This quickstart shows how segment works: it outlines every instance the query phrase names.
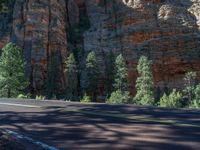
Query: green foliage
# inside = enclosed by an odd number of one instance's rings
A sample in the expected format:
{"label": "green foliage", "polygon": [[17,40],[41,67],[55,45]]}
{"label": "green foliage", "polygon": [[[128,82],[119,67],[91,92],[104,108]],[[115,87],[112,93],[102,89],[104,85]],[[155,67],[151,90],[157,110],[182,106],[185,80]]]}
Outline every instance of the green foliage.
{"label": "green foliage", "polygon": [[177,89],[173,89],[172,94],[171,92],[169,96],[168,97],[165,93],[163,96],[160,100],[160,106],[163,107],[168,107],[173,108],[182,107],[182,101],[183,97],[182,93],[181,93],[177,91],[175,90]]}
{"label": "green foliage", "polygon": [[40,95],[36,95],[36,98],[34,99],[39,100],[45,100],[47,98],[44,96]]}
{"label": "green foliage", "polygon": [[68,83],[67,92],[67,98],[71,100],[75,98],[76,95],[77,97],[77,87],[78,81],[77,76],[78,70],[76,61],[74,55],[71,53],[67,59],[66,63],[65,61],[66,66],[66,70],[65,70],[67,74],[67,78],[68,80],[67,85]]}
{"label": "green foliage", "polygon": [[26,94],[20,94],[16,97],[19,99],[30,99],[31,98],[31,94],[29,92],[28,94],[24,95]]}
{"label": "green foliage", "polygon": [[200,84],[198,85],[197,85],[194,91],[194,95],[195,95],[193,100],[191,102],[189,106],[191,108],[200,108]]}
{"label": "green foliage", "polygon": [[2,50],[3,50],[2,54],[0,58],[0,96],[3,97],[8,97],[8,98],[12,97],[16,97],[20,94],[23,93],[29,84],[29,83],[25,76],[25,61],[23,57],[22,50],[12,43],[8,43]]}
{"label": "green foliage", "polygon": [[195,88],[194,92],[195,96],[195,98],[193,99],[200,100],[200,84],[198,84]]}
{"label": "green foliage", "polygon": [[107,55],[106,64],[106,72],[105,70],[106,74],[106,78],[105,85],[106,92],[110,97],[110,95],[113,90],[114,79],[115,73],[115,66],[114,62],[115,62],[113,53],[111,52]]}
{"label": "green foliage", "polygon": [[128,91],[128,83],[127,81],[128,69],[127,69],[125,60],[122,55],[121,53],[116,59],[115,62],[115,66],[114,83],[113,85],[116,91],[112,92],[110,97],[107,101],[107,103],[114,104],[125,104],[129,102],[130,98],[130,93]]}
{"label": "green foliage", "polygon": [[194,100],[190,103],[189,108],[200,108],[200,100]]}
{"label": "green foliage", "polygon": [[91,95],[93,99],[95,99],[96,93],[98,91],[96,91],[98,87],[99,76],[99,72],[96,56],[95,52],[90,52],[87,57],[86,60],[86,64],[85,69],[86,67],[86,72],[87,80],[85,84],[86,84],[86,92],[90,95]]}
{"label": "green foliage", "polygon": [[126,91],[127,91],[128,87],[127,77],[128,73],[128,71],[125,60],[122,55],[121,53],[116,59],[115,62],[115,75],[114,86],[115,90]]}
{"label": "green foliage", "polygon": [[154,97],[153,94],[153,87],[154,85],[153,80],[153,76],[151,70],[151,66],[152,62],[147,59],[147,57],[143,56],[141,56],[138,64],[137,69],[139,76],[136,81],[136,85],[137,93],[134,99],[135,103],[141,105],[154,105],[155,103]]}
{"label": "green foliage", "polygon": [[195,93],[194,94],[195,88],[195,84],[197,75],[196,72],[190,72],[186,73],[186,74],[184,78],[185,84],[185,89],[183,91],[188,100],[188,104],[189,103],[194,99]]}
{"label": "green foliage", "polygon": [[114,92],[113,92],[110,97],[106,102],[106,103],[111,104],[128,104],[130,99],[130,93],[128,91],[124,91],[118,90]]}
{"label": "green foliage", "polygon": [[91,101],[91,97],[85,94],[83,97],[83,100],[82,98],[81,103],[90,103]]}

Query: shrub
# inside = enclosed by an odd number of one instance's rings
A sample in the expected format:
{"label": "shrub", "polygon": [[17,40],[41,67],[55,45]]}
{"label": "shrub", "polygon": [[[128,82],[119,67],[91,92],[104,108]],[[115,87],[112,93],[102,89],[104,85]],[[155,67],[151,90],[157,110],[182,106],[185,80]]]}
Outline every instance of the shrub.
{"label": "shrub", "polygon": [[172,108],[181,107],[182,105],[182,97],[183,99],[182,93],[181,93],[177,91],[175,90],[177,89],[173,89],[172,94],[171,92],[169,96],[168,97],[165,93],[163,96],[160,101],[160,106],[163,107],[168,107]]}
{"label": "shrub", "polygon": [[91,97],[85,94],[83,97],[83,100],[82,98],[81,103],[90,103],[91,101]]}
{"label": "shrub", "polygon": [[195,95],[193,100],[191,102],[189,106],[191,108],[200,108],[200,84],[198,85],[197,85],[194,91],[194,95]]}
{"label": "shrub", "polygon": [[123,91],[125,92],[118,90],[114,92],[113,92],[110,97],[106,102],[109,104],[125,104],[129,103],[130,97],[130,93],[127,91]]}
{"label": "shrub", "polygon": [[45,96],[39,95],[37,95],[36,98],[36,100],[45,100],[46,99]]}
{"label": "shrub", "polygon": [[200,108],[200,100],[193,100],[190,105],[189,108]]}
{"label": "shrub", "polygon": [[27,99],[31,98],[31,94],[25,94],[27,95],[21,94],[20,94],[16,97],[19,99]]}

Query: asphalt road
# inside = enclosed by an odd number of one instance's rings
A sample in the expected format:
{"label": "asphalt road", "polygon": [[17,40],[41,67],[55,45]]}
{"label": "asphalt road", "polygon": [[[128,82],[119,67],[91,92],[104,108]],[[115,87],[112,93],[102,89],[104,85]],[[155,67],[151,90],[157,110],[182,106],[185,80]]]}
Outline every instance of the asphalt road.
{"label": "asphalt road", "polygon": [[200,150],[200,110],[165,109],[161,108],[145,107],[126,105],[87,104],[73,103],[66,102],[50,101],[22,100],[14,100],[0,99],[0,129],[5,130],[13,131],[42,142],[59,149],[70,150],[88,149],[103,150],[119,149],[148,150]]}

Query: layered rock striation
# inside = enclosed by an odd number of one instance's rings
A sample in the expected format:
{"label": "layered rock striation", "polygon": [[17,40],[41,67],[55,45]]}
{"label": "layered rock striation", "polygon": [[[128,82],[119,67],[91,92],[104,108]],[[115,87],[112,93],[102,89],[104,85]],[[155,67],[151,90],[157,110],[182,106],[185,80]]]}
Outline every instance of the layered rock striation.
{"label": "layered rock striation", "polygon": [[[200,0],[56,0],[15,0],[15,2],[10,4],[11,11],[0,15],[3,20],[0,24],[0,49],[9,41],[13,41],[23,48],[27,63],[27,75],[30,79],[32,84],[31,88],[33,93],[40,94],[43,88],[48,72],[48,66],[50,66],[53,58],[57,58],[57,77],[55,81],[58,85],[57,93],[63,93],[67,85],[67,76],[64,72],[64,62],[69,52],[75,52],[77,59],[81,65],[80,69],[82,70],[84,59],[89,51],[95,51],[97,56],[101,73],[101,80],[99,86],[99,95],[105,95],[106,65],[107,54],[112,51],[114,55],[122,53],[126,59],[129,71],[128,78],[131,92],[134,94],[135,90],[135,83],[137,75],[136,67],[138,58],[142,55],[148,56],[153,62],[153,70],[155,87],[161,90],[168,88],[181,88],[183,83],[183,75],[189,71],[196,71],[200,76]],[[81,82],[84,78],[84,71],[79,76],[80,81],[78,86],[81,86]]]}
{"label": "layered rock striation", "polygon": [[199,0],[194,1],[186,0],[125,0],[103,1],[93,1],[91,0],[87,2],[88,13],[90,18],[91,26],[90,30],[85,33],[84,46],[85,51],[95,50],[99,57],[101,70],[105,70],[104,60],[105,53],[111,51],[115,54],[123,53],[127,61],[129,69],[129,78],[130,88],[133,94],[134,93],[135,83],[137,75],[136,67],[138,58],[142,55],[148,56],[153,62],[153,70],[155,86],[159,89],[163,90],[167,88],[178,88],[182,87],[184,74],[189,71],[193,70],[199,73],[200,69],[199,65],[200,61],[200,36],[199,32],[200,26],[199,22],[200,2]]}
{"label": "layered rock striation", "polygon": [[[57,92],[63,92],[65,88],[66,84],[66,76],[63,71],[63,65],[67,55],[67,35],[66,30],[67,24],[66,17],[67,13],[66,4],[65,0],[60,0],[56,1],[52,0],[41,0],[37,1],[33,0],[15,0],[12,8],[12,18],[9,12],[3,15],[9,18],[10,22],[6,21],[6,26],[9,26],[9,35],[5,34],[2,38],[7,40],[1,40],[1,48],[6,42],[11,41],[17,43],[24,51],[24,55],[26,59],[27,63],[26,69],[27,75],[30,79],[32,84],[31,88],[35,94],[41,94],[44,84],[45,80],[47,77],[48,66],[50,66],[52,56],[58,60],[58,64],[57,65],[58,69],[57,76],[55,80],[59,86],[58,87]],[[0,32],[4,32],[3,30]]]}

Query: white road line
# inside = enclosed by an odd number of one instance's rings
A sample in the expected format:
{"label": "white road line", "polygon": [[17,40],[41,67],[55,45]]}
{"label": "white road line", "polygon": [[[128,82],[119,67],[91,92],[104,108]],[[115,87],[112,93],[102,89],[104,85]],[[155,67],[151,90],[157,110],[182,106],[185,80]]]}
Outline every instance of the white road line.
{"label": "white road line", "polygon": [[41,106],[31,105],[18,104],[14,103],[0,103],[0,105],[14,106],[22,107],[35,108],[41,108]]}
{"label": "white road line", "polygon": [[5,130],[6,133],[14,137],[15,138],[28,141],[29,142],[40,147],[44,148],[46,150],[59,150],[59,149],[48,145],[42,142],[38,141],[26,136],[10,130]]}

